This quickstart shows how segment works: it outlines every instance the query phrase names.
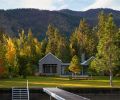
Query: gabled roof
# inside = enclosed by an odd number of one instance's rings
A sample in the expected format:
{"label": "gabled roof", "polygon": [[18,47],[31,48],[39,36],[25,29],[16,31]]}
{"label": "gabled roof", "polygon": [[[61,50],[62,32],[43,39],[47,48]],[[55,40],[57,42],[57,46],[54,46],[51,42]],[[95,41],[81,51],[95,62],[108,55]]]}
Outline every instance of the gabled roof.
{"label": "gabled roof", "polygon": [[40,62],[44,59],[50,55],[57,59],[58,61],[62,62],[62,61],[50,52],[46,55],[40,60],[38,61]]}
{"label": "gabled roof", "polygon": [[92,57],[85,61],[80,64],[85,66],[89,65],[92,60],[96,58],[93,56]]}
{"label": "gabled roof", "polygon": [[[80,64],[84,66],[85,66],[89,65],[92,60],[96,58],[93,56],[91,57],[87,60],[81,63]],[[65,65],[66,66],[71,64],[69,63],[62,63],[63,67]]]}
{"label": "gabled roof", "polygon": [[[58,60],[60,62],[61,62],[62,65],[64,66],[65,65],[66,66],[71,64],[69,63],[62,63],[63,62],[62,61],[50,52],[48,54],[44,56],[40,61],[39,59],[39,63],[45,59],[49,56],[51,56]],[[84,66],[85,66],[89,65],[92,60],[96,58],[93,56],[91,57],[87,60],[81,63],[80,64]]]}

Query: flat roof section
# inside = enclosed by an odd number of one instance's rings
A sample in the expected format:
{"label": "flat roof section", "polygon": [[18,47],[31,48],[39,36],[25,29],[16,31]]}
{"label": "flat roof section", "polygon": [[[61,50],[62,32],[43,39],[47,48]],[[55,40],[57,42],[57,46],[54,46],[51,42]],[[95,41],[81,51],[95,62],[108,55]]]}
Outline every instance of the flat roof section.
{"label": "flat roof section", "polygon": [[43,88],[43,91],[47,93],[49,95],[57,100],[90,100],[90,99],[77,95],[66,91],[58,88]]}

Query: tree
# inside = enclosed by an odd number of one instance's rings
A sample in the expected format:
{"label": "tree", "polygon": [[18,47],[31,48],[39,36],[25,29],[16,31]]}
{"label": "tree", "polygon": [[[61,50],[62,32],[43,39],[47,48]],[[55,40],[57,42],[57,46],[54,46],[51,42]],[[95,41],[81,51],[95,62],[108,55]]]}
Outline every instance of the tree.
{"label": "tree", "polygon": [[5,33],[5,29],[1,27],[0,28],[0,41],[3,42],[3,36]]}
{"label": "tree", "polygon": [[112,84],[113,72],[116,66],[116,62],[118,58],[117,53],[117,48],[115,44],[115,38],[117,31],[115,24],[114,24],[112,15],[110,14],[107,21],[105,23],[105,28],[104,26],[105,30],[104,28],[105,32],[104,30],[105,33],[100,35],[102,35],[100,38],[97,49],[98,53],[96,55],[96,59],[92,62],[92,66],[97,70],[108,71],[110,76],[110,86],[112,86]]}
{"label": "tree", "polygon": [[97,33],[98,41],[101,37],[102,39],[102,37],[105,32],[105,25],[108,18],[109,17],[105,15],[104,12],[100,12],[100,14],[98,16],[98,24],[97,29],[98,29]]}
{"label": "tree", "polygon": [[42,40],[41,45],[41,53],[42,57],[45,56],[46,49],[47,45],[47,39],[46,38]]}
{"label": "tree", "polygon": [[116,50],[118,56],[117,63],[116,62],[117,69],[116,67],[115,74],[116,76],[120,76],[120,29],[119,29],[115,37],[115,44],[117,48],[117,52]]}
{"label": "tree", "polygon": [[7,67],[9,66],[6,66],[6,44],[4,40],[5,38],[5,34],[4,36],[5,31],[1,28],[0,29],[0,78],[4,78],[8,77],[8,68]]}
{"label": "tree", "polygon": [[57,47],[57,43],[58,39],[57,41],[58,30],[51,25],[50,26],[49,24],[48,29],[46,33],[48,39],[48,43],[46,49],[46,54],[50,52],[55,55]]}
{"label": "tree", "polygon": [[5,47],[3,43],[2,44],[0,40],[0,78],[3,78],[8,76],[8,71],[4,63],[5,63]]}
{"label": "tree", "polygon": [[79,58],[75,55],[72,59],[71,64],[70,62],[69,70],[73,73],[75,73],[75,77],[76,77],[76,74],[79,73],[80,73],[80,63]]}
{"label": "tree", "polygon": [[41,54],[41,43],[37,40],[38,39],[33,37],[31,29],[29,29],[27,36],[24,34],[24,30],[22,30],[22,31],[19,35],[19,37],[16,42],[18,43],[16,43],[17,51],[17,55],[19,66],[19,74],[23,76],[24,79],[25,77],[26,79],[27,75],[34,74],[38,65],[38,62],[42,55]]}
{"label": "tree", "polygon": [[93,35],[95,35],[90,28],[85,19],[82,19],[80,22],[79,26],[80,27],[76,28],[75,33],[74,31],[70,38],[70,45],[72,56],[77,55],[79,55],[77,56],[82,59],[81,60],[82,63],[85,59],[86,58],[91,56],[94,55],[94,52],[96,49],[95,36]]}
{"label": "tree", "polygon": [[19,69],[19,73],[21,77],[21,74],[23,78],[26,78],[28,74],[26,73],[28,73],[27,70],[28,72],[27,68],[28,66],[27,65],[29,61],[28,57],[27,57],[24,55],[21,56],[20,54],[18,57]]}
{"label": "tree", "polygon": [[70,60],[70,50],[68,42],[67,42],[65,37],[61,36],[60,38],[59,36],[59,42],[58,40],[57,47],[56,56],[64,62],[69,62]]}
{"label": "tree", "polygon": [[70,38],[70,48],[72,58],[74,55],[78,55],[79,59],[80,57],[80,47],[78,43],[77,34],[77,30],[76,28],[75,32],[73,32]]}
{"label": "tree", "polygon": [[26,73],[28,73],[27,68],[28,66],[27,65],[30,61],[30,57],[33,58],[30,56],[34,56],[32,54],[31,48],[31,44],[32,46],[33,44],[32,38],[33,39],[31,30],[29,30],[27,37],[24,33],[24,30],[22,30],[20,34],[19,32],[19,37],[16,41],[17,53],[18,62],[19,66],[19,75],[23,77],[24,78],[26,78],[28,74]]}
{"label": "tree", "polygon": [[85,58],[89,57],[93,55],[96,48],[95,37],[93,33],[85,19],[82,19],[80,22],[80,24],[77,31],[77,35],[78,43],[80,47],[81,61],[82,63],[85,59]]}
{"label": "tree", "polygon": [[6,61],[8,68],[10,79],[13,75],[17,75],[18,70],[17,59],[16,54],[16,50],[15,45],[12,39],[10,38],[6,38],[6,46],[5,44],[6,50],[6,54],[5,55]]}

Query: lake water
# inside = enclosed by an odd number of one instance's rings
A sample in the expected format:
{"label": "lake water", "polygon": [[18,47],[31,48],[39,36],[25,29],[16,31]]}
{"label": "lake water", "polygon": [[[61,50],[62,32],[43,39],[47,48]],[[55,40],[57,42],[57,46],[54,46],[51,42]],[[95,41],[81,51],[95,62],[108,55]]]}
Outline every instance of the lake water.
{"label": "lake water", "polygon": [[[63,89],[65,90],[79,95],[90,99],[93,100],[120,100],[120,89],[78,89],[70,88],[72,89],[67,88],[69,89]],[[42,89],[30,89],[30,100],[50,100],[50,96],[43,92]],[[11,100],[11,94],[12,96],[11,91],[12,93],[11,89],[3,89],[5,90],[1,89],[3,90],[0,89],[0,100]],[[51,99],[54,100],[56,99]]]}
{"label": "lake water", "polygon": [[[78,95],[83,96],[89,98],[91,100],[120,100],[120,94],[111,94],[113,95],[105,94],[80,94]],[[50,100],[48,95],[44,94],[32,94],[31,99],[29,100]],[[51,99],[54,100],[56,99]]]}

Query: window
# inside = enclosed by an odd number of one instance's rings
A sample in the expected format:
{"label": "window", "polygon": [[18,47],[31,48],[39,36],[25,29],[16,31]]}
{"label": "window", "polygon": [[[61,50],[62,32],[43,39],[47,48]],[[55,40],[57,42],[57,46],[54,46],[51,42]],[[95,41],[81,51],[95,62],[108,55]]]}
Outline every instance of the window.
{"label": "window", "polygon": [[44,64],[43,67],[43,72],[46,73],[50,73],[50,67],[46,64]]}
{"label": "window", "polygon": [[46,73],[57,73],[57,64],[43,64],[43,72]]}
{"label": "window", "polygon": [[56,71],[57,66],[55,65],[53,66],[52,67],[52,73],[57,73],[57,69]]}

